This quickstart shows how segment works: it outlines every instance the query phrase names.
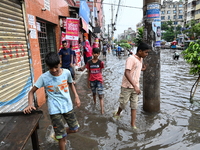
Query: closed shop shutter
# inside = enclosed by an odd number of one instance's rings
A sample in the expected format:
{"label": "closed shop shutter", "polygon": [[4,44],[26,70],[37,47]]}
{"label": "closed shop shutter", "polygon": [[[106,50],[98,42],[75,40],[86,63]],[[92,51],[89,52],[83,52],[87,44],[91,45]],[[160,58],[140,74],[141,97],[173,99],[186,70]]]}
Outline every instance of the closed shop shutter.
{"label": "closed shop shutter", "polygon": [[22,6],[19,0],[1,0],[0,3],[0,113],[9,112],[21,111],[25,107],[27,106],[27,96],[28,92],[32,86],[32,80],[30,68],[30,63],[27,45],[25,30],[23,15],[22,10]]}

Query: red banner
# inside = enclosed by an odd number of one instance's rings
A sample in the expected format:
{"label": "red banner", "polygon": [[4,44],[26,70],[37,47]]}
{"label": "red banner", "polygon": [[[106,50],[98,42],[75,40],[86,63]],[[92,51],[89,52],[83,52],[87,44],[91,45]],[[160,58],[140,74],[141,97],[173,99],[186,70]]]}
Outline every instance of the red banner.
{"label": "red banner", "polygon": [[78,40],[79,36],[79,19],[75,18],[67,18],[66,21],[66,40],[71,40],[75,41],[73,40]]}

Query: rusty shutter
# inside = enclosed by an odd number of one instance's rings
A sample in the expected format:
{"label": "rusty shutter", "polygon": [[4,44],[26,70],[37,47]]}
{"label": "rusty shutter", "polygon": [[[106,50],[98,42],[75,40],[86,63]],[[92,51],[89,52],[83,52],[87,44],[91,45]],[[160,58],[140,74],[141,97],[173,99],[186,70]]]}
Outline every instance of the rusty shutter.
{"label": "rusty shutter", "polygon": [[32,80],[30,68],[30,63],[28,51],[26,38],[24,21],[21,3],[17,0],[1,0],[0,3],[0,113],[6,112],[10,112],[21,111],[27,104],[27,95],[32,85]]}

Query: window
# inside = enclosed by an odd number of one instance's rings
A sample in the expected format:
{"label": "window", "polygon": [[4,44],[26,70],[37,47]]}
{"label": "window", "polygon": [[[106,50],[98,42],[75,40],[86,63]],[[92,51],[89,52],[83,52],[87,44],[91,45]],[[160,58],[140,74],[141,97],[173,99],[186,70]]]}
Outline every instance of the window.
{"label": "window", "polygon": [[176,8],[176,5],[173,5],[174,8]]}
{"label": "window", "polygon": [[168,20],[170,20],[170,16],[168,16]]}
{"label": "window", "polygon": [[165,20],[165,16],[161,16],[161,20]]}
{"label": "window", "polygon": [[176,19],[176,15],[174,15],[173,18]]}
{"label": "window", "polygon": [[168,8],[172,8],[174,6],[172,5],[168,5]]}
{"label": "window", "polygon": [[183,19],[183,15],[179,15],[179,19]]}
{"label": "window", "polygon": [[174,21],[174,25],[177,25],[179,23],[176,21]]}
{"label": "window", "polygon": [[56,50],[55,43],[56,43],[55,36],[55,25],[51,24],[48,23],[40,20],[37,20],[37,23],[40,24],[40,30],[38,30],[38,36],[40,51],[40,55],[41,59],[42,69],[43,73],[47,71],[48,69],[47,65],[45,63],[45,56],[48,52],[52,52]]}
{"label": "window", "polygon": [[168,9],[167,14],[170,14],[170,11]]}
{"label": "window", "polygon": [[165,14],[165,11],[161,11],[161,14]]}
{"label": "window", "polygon": [[181,4],[179,4],[179,7],[183,7],[183,5]]}
{"label": "window", "polygon": [[173,12],[175,15],[177,11],[175,10],[173,10]]}
{"label": "window", "polygon": [[179,13],[183,13],[183,10],[179,10]]}

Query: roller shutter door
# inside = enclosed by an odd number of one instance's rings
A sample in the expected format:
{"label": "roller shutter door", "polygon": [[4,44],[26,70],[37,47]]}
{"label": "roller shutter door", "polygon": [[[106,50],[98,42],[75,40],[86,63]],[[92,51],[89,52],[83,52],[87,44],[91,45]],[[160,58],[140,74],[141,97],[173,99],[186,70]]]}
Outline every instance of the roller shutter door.
{"label": "roller shutter door", "polygon": [[31,69],[30,64],[29,56],[27,47],[27,43],[26,39],[24,22],[22,10],[22,6],[19,0],[1,0],[0,3],[0,113],[9,112],[21,111],[27,104],[27,95],[32,85]]}

